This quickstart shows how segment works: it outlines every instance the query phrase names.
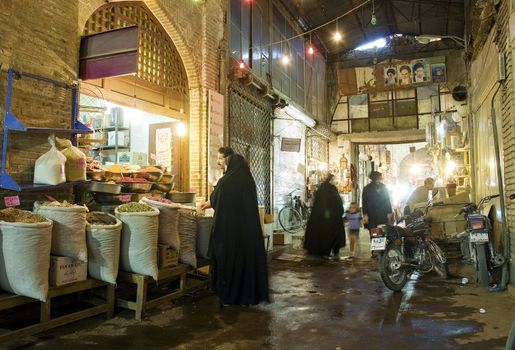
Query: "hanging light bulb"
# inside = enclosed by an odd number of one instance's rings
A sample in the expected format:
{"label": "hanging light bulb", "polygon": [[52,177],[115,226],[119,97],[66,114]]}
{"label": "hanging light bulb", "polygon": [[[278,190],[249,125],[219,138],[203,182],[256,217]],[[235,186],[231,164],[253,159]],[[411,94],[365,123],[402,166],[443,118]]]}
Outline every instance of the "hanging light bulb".
{"label": "hanging light bulb", "polygon": [[281,61],[283,65],[288,65],[290,61],[289,57],[287,57],[289,56],[285,54],[284,56],[283,54]]}
{"label": "hanging light bulb", "polygon": [[372,0],[372,14],[370,22],[371,25],[374,26],[377,24],[377,20],[375,16],[375,7],[374,0]]}
{"label": "hanging light bulb", "polygon": [[336,31],[334,35],[334,40],[337,42],[341,40],[342,38],[342,36],[340,32],[339,33],[338,24],[338,20],[336,20]]}
{"label": "hanging light bulb", "polygon": [[375,14],[372,14],[371,20],[370,22],[372,26],[375,26],[377,24],[377,20],[375,16]]}
{"label": "hanging light bulb", "polygon": [[245,69],[245,64],[242,60],[239,64],[239,69],[243,69],[241,70]]}
{"label": "hanging light bulb", "polygon": [[309,34],[309,44],[307,52],[309,55],[313,55],[314,53],[314,48],[311,42],[311,31]]}

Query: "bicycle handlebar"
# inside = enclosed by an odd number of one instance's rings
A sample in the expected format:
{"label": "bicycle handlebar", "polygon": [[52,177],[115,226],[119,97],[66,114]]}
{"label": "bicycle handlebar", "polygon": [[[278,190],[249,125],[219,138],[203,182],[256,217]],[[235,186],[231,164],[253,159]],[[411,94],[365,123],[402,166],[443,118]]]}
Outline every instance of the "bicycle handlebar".
{"label": "bicycle handlebar", "polygon": [[288,193],[287,196],[291,196],[295,191],[300,190],[299,188],[295,188],[295,189]]}

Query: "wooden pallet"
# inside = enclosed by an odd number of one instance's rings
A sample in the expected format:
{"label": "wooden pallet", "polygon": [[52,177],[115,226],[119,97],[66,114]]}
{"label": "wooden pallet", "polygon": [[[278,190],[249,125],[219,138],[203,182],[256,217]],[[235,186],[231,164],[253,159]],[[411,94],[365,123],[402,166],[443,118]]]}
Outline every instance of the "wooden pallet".
{"label": "wooden pallet", "polygon": [[[56,287],[50,287],[46,302],[41,302],[35,299],[8,293],[0,294],[0,310],[6,310],[18,306],[31,303],[40,303],[40,319],[39,323],[15,330],[8,331],[0,335],[0,343],[8,342],[73,322],[96,315],[105,313],[109,319],[113,317],[115,300],[114,285],[101,281],[93,279],[86,280]],[[51,318],[52,300],[53,298],[79,292],[86,291],[101,287],[105,287],[105,299],[102,304],[93,306],[87,309],[67,314],[59,317]]]}
{"label": "wooden pallet", "polygon": [[164,295],[154,298],[148,299],[149,284],[155,283],[152,277],[135,273],[120,271],[118,275],[118,281],[136,284],[136,300],[127,300],[120,296],[116,296],[116,305],[123,308],[135,311],[135,319],[141,320],[146,310],[161,304],[178,298],[187,293],[207,286],[208,277],[203,277],[200,283],[198,278],[192,278],[191,274],[196,273],[198,269],[209,265],[209,261],[200,259],[197,268],[193,268],[187,265],[183,264],[170,268],[160,269],[158,273],[158,282],[162,282],[178,278],[180,279],[180,284],[178,289],[170,290]]}

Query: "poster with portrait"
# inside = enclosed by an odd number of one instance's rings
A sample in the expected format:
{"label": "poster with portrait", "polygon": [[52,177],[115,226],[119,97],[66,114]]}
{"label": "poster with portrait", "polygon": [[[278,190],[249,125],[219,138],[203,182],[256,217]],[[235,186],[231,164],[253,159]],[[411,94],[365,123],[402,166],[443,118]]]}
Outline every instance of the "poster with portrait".
{"label": "poster with portrait", "polygon": [[398,86],[403,87],[411,86],[413,82],[412,77],[412,71],[411,67],[409,63],[403,63],[398,65],[397,66],[397,74],[398,78],[397,83]]}
{"label": "poster with portrait", "polygon": [[384,67],[384,85],[387,87],[391,87],[397,85],[397,68],[398,67],[389,65]]}
{"label": "poster with portrait", "polygon": [[430,66],[431,70],[431,74],[432,82],[435,83],[442,83],[446,81],[446,67],[445,63],[434,63]]}
{"label": "poster with portrait", "polygon": [[412,61],[412,67],[413,83],[416,84],[429,82],[431,81],[428,70],[428,65],[426,61],[424,60],[414,60],[416,61]]}

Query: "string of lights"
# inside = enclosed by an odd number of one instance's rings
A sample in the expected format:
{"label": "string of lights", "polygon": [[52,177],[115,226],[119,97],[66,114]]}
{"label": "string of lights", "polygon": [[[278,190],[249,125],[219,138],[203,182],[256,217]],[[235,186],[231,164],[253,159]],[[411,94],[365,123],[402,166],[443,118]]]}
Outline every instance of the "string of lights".
{"label": "string of lights", "polygon": [[[312,34],[322,28],[332,24],[332,23],[336,23],[336,30],[334,36],[334,40],[337,42],[342,40],[343,36],[338,29],[338,21],[371,2],[374,6],[374,0],[365,0],[365,1],[342,14],[316,27],[298,34],[291,37],[267,44],[257,46],[253,46],[249,47],[249,50],[256,49],[261,49],[277,45],[281,45],[281,52],[283,52],[283,45],[288,43],[293,40],[297,38],[302,37],[309,35],[309,45],[307,49],[307,54],[312,55],[316,52],[312,44],[311,38]],[[287,54],[283,54],[281,61],[284,65],[290,64],[290,59]],[[375,17],[375,9],[374,9],[371,22],[373,26],[376,24]],[[245,69],[246,65],[242,60],[238,65],[240,69]]]}

